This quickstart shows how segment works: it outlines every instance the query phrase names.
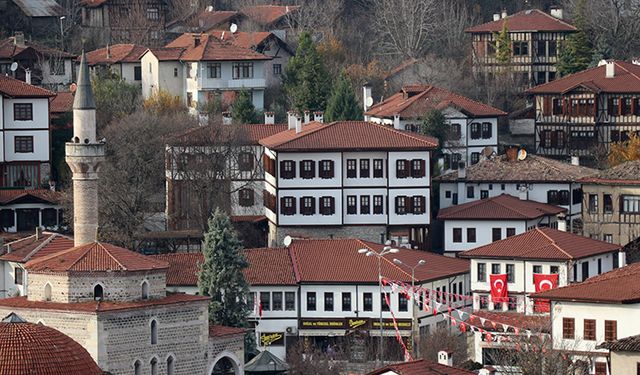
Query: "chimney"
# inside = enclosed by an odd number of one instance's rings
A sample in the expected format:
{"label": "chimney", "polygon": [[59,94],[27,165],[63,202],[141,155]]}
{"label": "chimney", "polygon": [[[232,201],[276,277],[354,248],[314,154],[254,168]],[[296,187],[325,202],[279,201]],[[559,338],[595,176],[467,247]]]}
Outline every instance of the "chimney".
{"label": "chimney", "polygon": [[25,81],[27,84],[31,84],[31,70],[27,68],[25,68]]}
{"label": "chimney", "polygon": [[606,70],[605,77],[608,78],[614,78],[615,76],[615,64],[614,60],[607,60],[606,63]]}
{"label": "chimney", "polygon": [[458,164],[458,179],[465,180],[466,178],[466,169],[465,162],[463,161],[459,161]]}
{"label": "chimney", "polygon": [[11,244],[7,244],[6,246],[7,250],[7,253],[11,253],[12,251]]}
{"label": "chimney", "polygon": [[563,8],[556,6],[552,6],[550,9],[550,15],[558,19],[563,19]]}
{"label": "chimney", "polygon": [[106,49],[106,59],[110,59],[111,58],[110,53],[110,46],[111,45],[107,44]]}
{"label": "chimney", "polygon": [[24,33],[21,31],[19,31],[14,33],[14,44],[19,47],[25,47],[25,40]]}
{"label": "chimney", "polygon": [[508,15],[507,10],[503,8],[501,12],[501,19],[503,19],[507,17]]}
{"label": "chimney", "polygon": [[288,129],[290,130],[295,129],[296,125],[296,115],[294,111],[288,111],[287,113],[287,117]]}
{"label": "chimney", "polygon": [[222,119],[223,125],[231,125],[232,121],[232,119],[231,112],[225,111],[226,112],[222,112]]}
{"label": "chimney", "polygon": [[201,40],[200,35],[194,35],[193,37],[194,47],[196,47],[200,45]]}
{"label": "chimney", "polygon": [[493,21],[499,21],[501,17],[500,13],[497,13],[493,14]]}
{"label": "chimney", "polygon": [[438,354],[438,363],[442,365],[451,366],[453,366],[452,357],[452,352],[448,351],[439,351]]}
{"label": "chimney", "polygon": [[41,237],[42,235],[42,231],[41,227],[37,226],[35,229],[35,238],[37,242]]}
{"label": "chimney", "polygon": [[300,133],[301,132],[303,127],[302,118],[299,114],[296,114],[295,119],[295,129],[296,133]]}
{"label": "chimney", "polygon": [[304,124],[308,124],[310,121],[310,111],[306,110],[304,112]]}
{"label": "chimney", "polygon": [[372,93],[372,87],[367,83],[366,82],[363,86],[363,94],[364,112],[368,111],[368,109],[372,106],[373,102]]}
{"label": "chimney", "polygon": [[515,162],[517,159],[518,152],[518,148],[513,146],[511,146],[507,148],[505,152],[506,153],[507,161],[511,162]]}
{"label": "chimney", "polygon": [[395,129],[401,129],[400,120],[400,116],[399,114],[395,114],[393,124]]}
{"label": "chimney", "polygon": [[571,165],[579,166],[580,164],[580,157],[578,156],[571,156]]}
{"label": "chimney", "polygon": [[315,112],[314,113],[314,121],[318,122],[323,123],[323,112],[321,111],[317,111]]}
{"label": "chimney", "polygon": [[264,124],[274,124],[275,122],[275,113],[273,112],[264,112]]}
{"label": "chimney", "polygon": [[557,229],[560,231],[566,232],[567,230],[567,223],[566,218],[564,214],[559,214],[557,217]]}

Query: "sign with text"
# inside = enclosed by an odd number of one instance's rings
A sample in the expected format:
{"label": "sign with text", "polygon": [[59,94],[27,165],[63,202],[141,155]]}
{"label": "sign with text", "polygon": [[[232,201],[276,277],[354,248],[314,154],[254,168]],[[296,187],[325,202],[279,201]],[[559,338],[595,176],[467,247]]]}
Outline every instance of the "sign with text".
{"label": "sign with text", "polygon": [[[310,318],[306,319],[301,319],[299,325],[299,329],[333,329],[356,330],[361,330],[363,331],[375,329],[380,329],[380,324],[379,319],[371,318],[356,318],[334,319],[329,318],[325,319],[319,318]],[[399,330],[411,330],[412,326],[411,319],[398,319],[396,320]],[[383,320],[383,329],[394,329],[393,320],[388,318]]]}
{"label": "sign with text", "polygon": [[317,319],[301,319],[299,324],[299,328],[304,329],[345,329],[347,328],[345,319],[331,319],[329,318],[325,319],[319,318]]}
{"label": "sign with text", "polygon": [[284,346],[285,342],[284,341],[284,332],[260,332],[260,341],[259,345],[264,347],[269,346]]}
{"label": "sign with text", "polygon": [[[411,330],[412,324],[411,319],[395,319],[399,330]],[[394,329],[393,319],[383,319],[383,329]],[[380,329],[380,321],[375,319],[371,319],[372,327],[374,329]]]}

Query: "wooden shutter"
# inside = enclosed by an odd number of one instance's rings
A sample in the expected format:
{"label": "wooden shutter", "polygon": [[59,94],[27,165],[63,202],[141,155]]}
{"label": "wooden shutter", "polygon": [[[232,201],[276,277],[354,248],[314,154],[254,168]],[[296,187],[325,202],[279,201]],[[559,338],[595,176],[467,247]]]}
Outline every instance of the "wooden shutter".
{"label": "wooden shutter", "polygon": [[307,212],[311,215],[314,215],[316,212],[316,199],[317,198],[313,197],[308,198],[311,200],[311,205],[309,209],[308,208],[309,212]]}
{"label": "wooden shutter", "polygon": [[405,205],[405,211],[406,213],[413,212],[413,200],[411,196],[406,196],[404,197]]}
{"label": "wooden shutter", "polygon": [[404,177],[408,177],[409,176],[409,172],[411,169],[411,161],[409,160],[403,160],[404,164],[404,169],[405,173]]}
{"label": "wooden shutter", "polygon": [[539,143],[540,147],[544,147],[544,146],[546,142],[546,137],[547,135],[546,130],[540,130],[539,133]]}
{"label": "wooden shutter", "polygon": [[633,97],[631,101],[631,113],[632,115],[636,115],[637,113],[637,106],[638,98],[634,97]]}
{"label": "wooden shutter", "polygon": [[421,208],[420,214],[424,214],[426,211],[426,197],[424,196],[420,196]]}
{"label": "wooden shutter", "polygon": [[285,198],[283,197],[282,196],[281,201],[280,208],[281,214],[289,214],[287,207],[285,205]]}
{"label": "wooden shutter", "polygon": [[334,176],[334,162],[333,160],[329,160],[328,162],[329,166],[329,169],[328,169],[326,178],[333,178]]}
{"label": "wooden shutter", "polygon": [[425,177],[426,175],[426,162],[424,159],[420,159],[420,173],[419,177]]}
{"label": "wooden shutter", "polygon": [[564,98],[560,100],[562,100],[562,114],[566,114],[565,115],[569,113],[570,103],[569,104],[569,99],[565,98]]}
{"label": "wooden shutter", "polygon": [[307,178],[307,174],[305,172],[304,167],[306,160],[303,160],[299,162],[299,172],[300,178],[304,178],[303,179]]}
{"label": "wooden shutter", "polygon": [[283,178],[288,178],[288,174],[285,170],[285,161],[280,161],[280,177]]}
{"label": "wooden shutter", "polygon": [[616,114],[613,109],[613,98],[608,98],[607,103],[608,108],[607,109],[609,115],[611,116],[615,116]]}
{"label": "wooden shutter", "polygon": [[548,116],[551,115],[552,111],[551,112],[552,106],[552,102],[551,97],[547,96],[544,96],[543,99],[543,107],[542,111],[544,116]]}
{"label": "wooden shutter", "polygon": [[492,136],[492,125],[491,123],[487,123],[488,127],[488,137],[486,138],[491,138]]}
{"label": "wooden shutter", "polygon": [[398,214],[399,214],[399,212],[400,202],[405,198],[401,196],[397,196],[396,198],[395,196],[395,213]]}
{"label": "wooden shutter", "polygon": [[329,209],[329,215],[331,215],[335,214],[335,198],[333,197],[329,197],[330,206]]}

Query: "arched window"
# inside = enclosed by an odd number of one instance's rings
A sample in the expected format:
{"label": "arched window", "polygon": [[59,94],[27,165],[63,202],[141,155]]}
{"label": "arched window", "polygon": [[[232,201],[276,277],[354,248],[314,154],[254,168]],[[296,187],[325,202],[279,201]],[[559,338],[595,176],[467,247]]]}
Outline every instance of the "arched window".
{"label": "arched window", "polygon": [[236,365],[233,362],[229,357],[222,357],[215,365],[212,372],[212,375],[228,375],[235,374]]}
{"label": "arched window", "polygon": [[153,345],[157,344],[157,322],[156,320],[152,320],[151,323],[151,344]]}
{"label": "arched window", "polygon": [[148,299],[149,297],[149,285],[147,281],[145,279],[142,284],[142,299]]}
{"label": "arched window", "polygon": [[174,375],[175,370],[174,367],[174,360],[173,356],[169,356],[167,359],[167,375]]}
{"label": "arched window", "polygon": [[141,362],[138,360],[137,359],[134,363],[134,375],[141,375],[142,373],[141,366]]}
{"label": "arched window", "polygon": [[151,375],[158,375],[158,363],[157,359],[155,358],[156,357],[152,358],[150,362],[151,368]]}
{"label": "arched window", "polygon": [[99,284],[98,284],[94,286],[94,293],[93,291],[94,296],[94,300],[102,300],[103,298],[103,287]]}
{"label": "arched window", "polygon": [[51,301],[52,295],[51,285],[48,282],[45,286],[44,291],[44,297],[45,301]]}

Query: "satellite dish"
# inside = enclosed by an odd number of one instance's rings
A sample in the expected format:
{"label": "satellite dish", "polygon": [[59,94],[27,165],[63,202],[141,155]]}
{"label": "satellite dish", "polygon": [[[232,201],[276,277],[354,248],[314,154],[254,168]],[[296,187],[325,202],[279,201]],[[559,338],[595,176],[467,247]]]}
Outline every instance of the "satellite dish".
{"label": "satellite dish", "polygon": [[521,161],[526,159],[527,155],[527,153],[525,149],[520,149],[517,155],[517,160]]}
{"label": "satellite dish", "polygon": [[13,62],[10,67],[10,69],[13,73],[14,72],[18,69],[18,64],[17,62]]}
{"label": "satellite dish", "polygon": [[366,103],[367,107],[371,107],[373,104],[373,98],[371,97],[367,97],[365,100],[365,105]]}
{"label": "satellite dish", "polygon": [[238,28],[237,24],[233,23],[232,22],[230,26],[230,30],[233,34],[234,33],[236,32]]}
{"label": "satellite dish", "polygon": [[287,235],[283,240],[283,243],[285,247],[289,247],[291,244],[293,240],[292,237]]}
{"label": "satellite dish", "polygon": [[76,83],[72,83],[70,86],[70,90],[72,93],[76,93],[75,92],[77,89],[77,85]]}

